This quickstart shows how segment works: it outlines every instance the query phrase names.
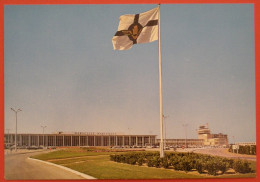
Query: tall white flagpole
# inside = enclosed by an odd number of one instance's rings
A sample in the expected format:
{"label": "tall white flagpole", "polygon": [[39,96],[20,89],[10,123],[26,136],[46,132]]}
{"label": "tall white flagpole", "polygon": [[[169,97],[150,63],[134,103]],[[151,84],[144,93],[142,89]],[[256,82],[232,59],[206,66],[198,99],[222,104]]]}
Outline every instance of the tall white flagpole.
{"label": "tall white flagpole", "polygon": [[161,55],[161,46],[160,29],[160,3],[158,6],[159,10],[158,8],[158,41],[159,47],[158,45],[159,49],[159,85],[160,101],[160,139],[161,137],[160,144],[160,157],[162,158],[164,157],[163,134],[163,105],[162,98],[163,100],[162,95],[162,70],[161,66],[162,68]]}

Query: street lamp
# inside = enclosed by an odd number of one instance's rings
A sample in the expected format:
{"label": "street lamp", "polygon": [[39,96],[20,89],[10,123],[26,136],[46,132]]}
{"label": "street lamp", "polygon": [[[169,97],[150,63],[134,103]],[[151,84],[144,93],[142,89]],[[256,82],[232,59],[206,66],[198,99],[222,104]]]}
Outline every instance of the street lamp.
{"label": "street lamp", "polygon": [[187,128],[188,124],[183,124],[183,127],[185,127],[185,146],[187,149]]}
{"label": "street lamp", "polygon": [[41,126],[43,129],[43,146],[45,146],[45,142],[44,129],[48,126]]}
{"label": "street lamp", "polygon": [[16,126],[15,139],[15,151],[17,151],[17,113],[23,110],[20,109],[16,110],[12,108],[10,109],[15,112],[16,118]]}
{"label": "street lamp", "polygon": [[7,134],[7,145],[9,149],[10,144],[10,140],[9,133],[10,129],[6,129],[8,133]]}

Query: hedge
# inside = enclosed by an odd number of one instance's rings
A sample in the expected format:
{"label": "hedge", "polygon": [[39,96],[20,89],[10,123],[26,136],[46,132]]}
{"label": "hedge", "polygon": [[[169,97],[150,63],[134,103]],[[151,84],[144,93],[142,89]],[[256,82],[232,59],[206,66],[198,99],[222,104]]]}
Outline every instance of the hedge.
{"label": "hedge", "polygon": [[248,173],[253,172],[249,165],[248,161],[230,159],[219,157],[201,154],[189,153],[166,153],[164,158],[160,158],[159,152],[128,152],[124,154],[114,154],[110,155],[110,160],[117,162],[130,164],[133,165],[139,164],[137,165],[141,166],[145,164],[149,167],[164,168],[173,168],[174,170],[178,170],[188,172],[194,170],[198,171],[198,173],[206,173],[210,175],[218,175],[225,174],[226,170],[233,169],[237,173]]}
{"label": "hedge", "polygon": [[252,155],[256,155],[256,145],[253,145],[239,146],[238,152],[236,148],[234,151],[232,148],[232,144],[229,149],[229,152],[232,152],[242,154]]}

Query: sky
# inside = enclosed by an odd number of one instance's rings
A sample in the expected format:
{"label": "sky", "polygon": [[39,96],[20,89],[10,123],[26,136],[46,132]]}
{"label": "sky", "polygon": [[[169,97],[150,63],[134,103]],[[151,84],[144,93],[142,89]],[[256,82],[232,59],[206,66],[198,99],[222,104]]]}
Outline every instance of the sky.
{"label": "sky", "polygon": [[[42,126],[47,126],[44,133],[51,133],[59,131],[68,132],[117,132],[127,134],[151,134],[160,136],[159,96],[158,53],[158,41],[150,43],[134,45],[130,50],[122,51],[113,51],[112,38],[117,30],[120,16],[124,14],[135,14],[145,12],[157,6],[152,4],[137,4],[135,5],[6,5],[4,9],[4,48],[5,126],[5,133],[8,128],[10,133],[15,132],[15,113],[9,108],[22,109],[18,114],[18,133],[42,133]],[[165,120],[167,138],[185,138],[185,124],[187,124],[187,138],[197,138],[196,131],[200,125],[208,124],[212,133],[223,133],[228,135],[230,142],[251,142],[256,140],[255,85],[254,4],[162,4],[161,9],[162,84],[163,88],[163,115],[168,116]]]}

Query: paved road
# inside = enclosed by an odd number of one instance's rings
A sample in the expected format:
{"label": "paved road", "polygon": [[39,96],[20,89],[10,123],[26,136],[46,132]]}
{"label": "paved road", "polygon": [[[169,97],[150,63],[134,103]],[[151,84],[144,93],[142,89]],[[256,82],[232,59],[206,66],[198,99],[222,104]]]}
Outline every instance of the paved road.
{"label": "paved road", "polygon": [[[229,149],[225,148],[187,148],[183,149],[179,148],[178,147],[177,152],[191,152],[205,154],[210,155],[223,157],[237,159],[242,159],[256,161],[256,156],[250,155],[239,154],[233,153],[226,151]],[[145,149],[148,151],[159,151],[159,149],[155,148],[157,149]],[[167,150],[169,151],[173,151],[172,148],[171,150]]]}
{"label": "paved road", "polygon": [[249,160],[256,161],[256,156],[250,155],[239,154],[233,153],[226,151],[229,149],[221,148],[208,148],[206,149],[197,149],[193,150],[194,153],[198,153],[207,154],[211,155],[224,157],[236,159],[244,159]]}
{"label": "paved road", "polygon": [[13,152],[12,154],[8,153],[5,154],[5,179],[9,180],[13,180],[17,179],[17,180],[44,179],[85,179],[80,176],[54,166],[52,166],[28,159],[29,156],[41,153],[42,152],[28,153],[15,153]]}

